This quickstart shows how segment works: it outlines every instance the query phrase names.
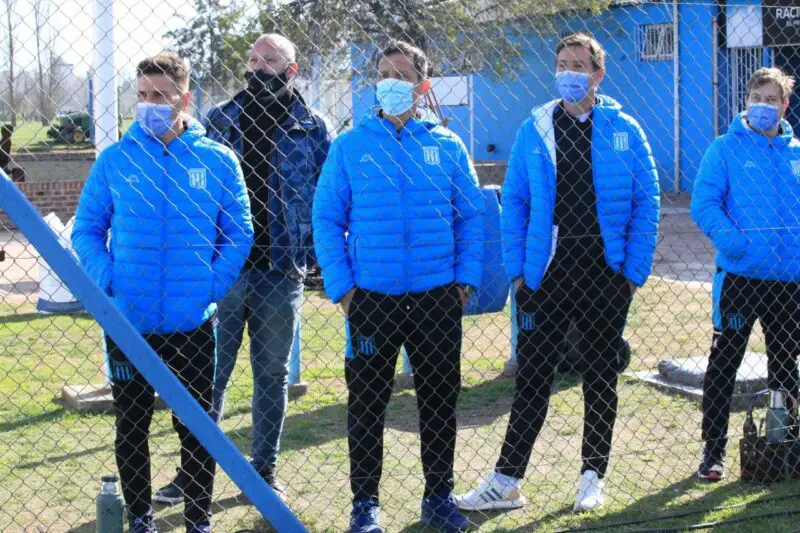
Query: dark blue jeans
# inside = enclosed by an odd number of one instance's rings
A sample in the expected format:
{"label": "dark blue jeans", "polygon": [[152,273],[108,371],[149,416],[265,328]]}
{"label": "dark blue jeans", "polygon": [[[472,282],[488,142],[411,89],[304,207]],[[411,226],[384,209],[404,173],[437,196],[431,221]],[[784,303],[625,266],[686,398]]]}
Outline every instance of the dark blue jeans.
{"label": "dark blue jeans", "polygon": [[219,304],[218,352],[217,373],[214,386],[212,417],[220,422],[224,408],[224,394],[234,368],[246,324],[250,338],[250,354],[254,386],[252,406],[253,428],[252,463],[262,474],[273,471],[276,464],[288,398],[288,364],[296,322],[299,318],[303,297],[303,282],[274,271],[267,272],[254,269],[245,269],[229,293]]}

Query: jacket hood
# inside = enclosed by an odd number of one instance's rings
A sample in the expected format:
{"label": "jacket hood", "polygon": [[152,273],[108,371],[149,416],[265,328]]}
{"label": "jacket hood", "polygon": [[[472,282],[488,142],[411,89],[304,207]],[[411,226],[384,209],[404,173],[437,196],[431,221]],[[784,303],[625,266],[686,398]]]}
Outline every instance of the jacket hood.
{"label": "jacket hood", "polygon": [[[728,133],[735,135],[741,135],[749,138],[758,144],[767,144],[771,141],[760,133],[750,127],[746,119],[746,111],[742,111],[734,117],[729,127]],[[787,120],[783,119],[780,122],[780,132],[772,141],[775,145],[786,146],[791,142],[794,136],[793,129]]]}
{"label": "jacket hood", "polygon": [[[621,104],[614,99],[606,95],[600,94],[595,95],[595,104],[592,112],[596,112],[598,116],[611,120],[621,113],[622,108]],[[551,116],[554,109],[562,100],[556,99],[541,105],[537,106],[532,109],[531,113],[535,119],[539,120],[543,114],[548,114]]]}

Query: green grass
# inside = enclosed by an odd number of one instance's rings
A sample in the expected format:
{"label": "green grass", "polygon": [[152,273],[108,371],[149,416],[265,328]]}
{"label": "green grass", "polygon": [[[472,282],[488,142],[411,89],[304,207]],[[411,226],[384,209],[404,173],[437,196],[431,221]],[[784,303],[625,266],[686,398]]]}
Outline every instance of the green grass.
{"label": "green grass", "polygon": [[46,143],[48,140],[46,132],[49,127],[48,125],[44,125],[39,122],[27,122],[18,124],[12,135],[12,148],[18,151],[24,147],[28,147],[35,144]]}
{"label": "green grass", "polygon": [[[33,122],[26,122],[18,124],[12,135],[12,151],[17,152],[24,152],[28,151],[32,152],[55,151],[82,150],[92,149],[93,145],[87,142],[77,144],[53,143],[51,139],[47,137],[47,131],[51,125],[43,125],[37,121]],[[124,133],[134,120],[127,119],[122,122],[122,132]]]}
{"label": "green grass", "polygon": [[[601,526],[698,510],[696,514],[663,522],[650,522],[635,527],[686,527],[695,523],[743,517],[798,507],[796,497],[762,504],[758,502],[800,492],[800,482],[786,482],[765,488],[738,483],[738,440],[744,415],[733,413],[727,481],[712,486],[692,478],[698,460],[700,415],[696,402],[669,395],[627,377],[621,378],[619,412],[607,489],[607,508],[597,515],[575,515],[569,511],[578,474],[582,421],[581,383],[570,376],[559,378],[546,425],[535,448],[523,490],[531,502],[527,509],[503,514],[473,515],[480,531],[556,531],[571,528]],[[0,303],[0,522],[3,531],[62,531],[94,532],[94,498],[101,474],[114,472],[112,415],[78,415],[65,410],[56,399],[65,383],[100,382],[102,360],[99,329],[88,317],[42,317],[32,314],[30,303],[20,307]],[[345,412],[346,392],[342,368],[343,320],[336,307],[310,292],[304,307],[303,377],[310,385],[309,394],[289,404],[278,475],[288,487],[290,505],[311,531],[344,531],[350,504]],[[456,471],[457,492],[473,487],[477,478],[490,472],[502,443],[514,382],[500,376],[509,349],[507,313],[466,318]],[[637,295],[627,331],[635,355],[630,370],[652,369],[660,359],[705,354],[710,340],[709,291],[666,281],[653,281]],[[414,393],[396,392],[388,409],[383,483],[383,522],[389,531],[425,531],[418,521],[419,498],[423,489]],[[232,381],[222,428],[244,453],[248,452],[251,427],[250,403],[252,383],[245,343]],[[215,531],[268,530],[256,511],[237,502],[238,490],[221,471],[215,484]],[[159,411],[153,422],[151,444],[155,488],[169,480],[177,463],[178,442],[166,411]],[[740,532],[787,532],[798,527],[791,516],[752,521],[716,530]],[[162,531],[182,530],[179,508],[159,508],[157,515]],[[763,350],[761,334],[756,334],[751,347]],[[630,528],[613,526],[606,531],[626,531]]]}

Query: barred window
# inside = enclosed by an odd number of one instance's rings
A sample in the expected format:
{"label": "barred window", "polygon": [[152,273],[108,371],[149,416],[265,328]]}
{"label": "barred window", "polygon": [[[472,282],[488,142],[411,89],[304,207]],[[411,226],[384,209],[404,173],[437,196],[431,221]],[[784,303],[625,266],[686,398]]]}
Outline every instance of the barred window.
{"label": "barred window", "polygon": [[663,23],[659,24],[652,24],[640,25],[637,34],[639,41],[638,46],[640,61],[650,61],[671,60],[674,56],[674,26],[670,23]]}

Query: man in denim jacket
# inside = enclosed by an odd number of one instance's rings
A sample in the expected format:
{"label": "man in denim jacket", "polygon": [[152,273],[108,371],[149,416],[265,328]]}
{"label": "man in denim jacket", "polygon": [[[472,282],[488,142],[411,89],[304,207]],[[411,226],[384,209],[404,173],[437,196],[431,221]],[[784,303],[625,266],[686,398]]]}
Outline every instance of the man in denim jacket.
{"label": "man in denim jacket", "polygon": [[[286,408],[288,389],[288,363],[296,322],[299,318],[303,295],[303,279],[313,258],[311,206],[320,169],[325,160],[333,133],[322,117],[309,108],[292,85],[298,71],[295,45],[281,35],[267,34],[257,39],[251,47],[245,77],[248,85],[230,100],[210,110],[204,122],[209,138],[233,148],[240,158],[250,197],[255,237],[253,249],[238,281],[219,305],[218,366],[214,390],[214,414],[218,421],[222,419],[224,393],[234,367],[246,324],[251,338],[251,360],[254,382],[252,463],[266,481],[282,495],[284,490],[275,480],[275,468]],[[179,473],[175,480],[157,493],[156,500],[165,503],[181,502],[184,477]]]}

